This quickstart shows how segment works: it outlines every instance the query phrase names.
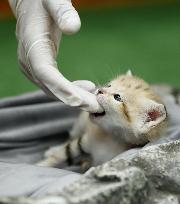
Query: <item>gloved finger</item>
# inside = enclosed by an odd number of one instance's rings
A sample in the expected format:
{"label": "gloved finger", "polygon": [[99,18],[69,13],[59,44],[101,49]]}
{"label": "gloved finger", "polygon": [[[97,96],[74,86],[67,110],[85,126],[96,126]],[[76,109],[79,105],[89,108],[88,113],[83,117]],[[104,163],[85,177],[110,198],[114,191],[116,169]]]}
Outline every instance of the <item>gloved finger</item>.
{"label": "gloved finger", "polygon": [[53,23],[52,21],[51,25],[51,29],[50,27],[51,33],[51,39],[55,46],[56,52],[56,53],[58,56],[59,48],[62,36],[62,33],[59,28],[54,21]]}
{"label": "gloved finger", "polygon": [[53,92],[51,92],[36,78],[34,78],[32,74],[29,66],[27,62],[24,62],[25,56],[25,51],[21,43],[19,43],[18,46],[18,60],[20,67],[20,69],[25,76],[31,81],[39,87],[50,97],[56,100],[58,100],[56,96],[51,93]]}
{"label": "gloved finger", "polygon": [[57,65],[55,60],[55,56],[53,50],[53,45],[49,40],[43,39],[41,42],[40,40],[33,46],[32,46],[30,51],[28,53],[29,65],[30,63],[33,78],[35,78],[49,90],[54,95],[59,99],[65,103],[71,106],[74,106],[79,107],[84,110],[91,112],[102,112],[103,110],[102,108],[97,101],[95,95],[80,88],[64,78],[57,68]]}
{"label": "gloved finger", "polygon": [[38,83],[35,81],[34,80],[31,74],[28,70],[28,69],[24,63],[20,60],[19,61],[20,69],[22,72],[28,79],[34,83]]}
{"label": "gloved finger", "polygon": [[70,0],[57,0],[59,1],[51,0],[43,0],[42,2],[44,7],[47,11],[52,17],[56,23],[59,27],[62,32],[66,34],[73,34],[79,31],[79,30],[81,26],[81,22],[78,14],[74,7],[72,5]]}
{"label": "gloved finger", "polygon": [[29,73],[27,68],[24,67],[26,67],[23,63],[19,61],[19,62],[21,69],[22,72],[27,78],[28,79],[36,85],[42,90],[50,97],[56,100],[60,100],[45,86],[44,85],[44,84],[36,78],[33,78],[30,72]]}
{"label": "gloved finger", "polygon": [[27,65],[24,61],[25,57],[25,51],[21,43],[19,41],[18,48],[18,61],[20,66],[20,70],[24,73],[27,78],[33,82],[35,82],[33,79],[32,75],[29,69],[28,64]]}
{"label": "gloved finger", "polygon": [[92,93],[96,90],[96,87],[94,83],[90,81],[86,80],[76,80],[78,81],[73,81],[73,85],[74,84],[79,87],[88,91]]}
{"label": "gloved finger", "polygon": [[33,78],[31,74],[28,70],[27,64],[26,66],[19,58],[19,61],[20,69],[25,76],[31,81],[44,91],[47,95],[55,100],[58,100],[58,98],[49,91],[41,82],[34,78]]}

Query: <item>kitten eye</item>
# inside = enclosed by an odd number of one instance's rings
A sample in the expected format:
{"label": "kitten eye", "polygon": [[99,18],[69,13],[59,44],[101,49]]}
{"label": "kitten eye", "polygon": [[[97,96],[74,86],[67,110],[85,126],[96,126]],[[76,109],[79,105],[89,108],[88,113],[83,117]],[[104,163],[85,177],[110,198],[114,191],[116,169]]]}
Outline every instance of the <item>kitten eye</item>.
{"label": "kitten eye", "polygon": [[107,88],[111,87],[111,84],[109,84],[106,86]]}
{"label": "kitten eye", "polygon": [[122,100],[119,94],[114,94],[114,99],[117,101],[121,102]]}

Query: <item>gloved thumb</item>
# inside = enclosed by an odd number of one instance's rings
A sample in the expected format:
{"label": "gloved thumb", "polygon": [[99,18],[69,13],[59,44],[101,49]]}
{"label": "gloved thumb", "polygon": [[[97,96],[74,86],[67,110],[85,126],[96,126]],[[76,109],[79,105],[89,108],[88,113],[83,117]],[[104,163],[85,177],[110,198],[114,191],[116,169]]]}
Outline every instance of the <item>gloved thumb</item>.
{"label": "gloved thumb", "polygon": [[79,30],[81,26],[81,22],[78,14],[74,7],[72,5],[70,0],[43,0],[43,5],[46,10],[51,16],[53,18],[57,25],[63,33],[68,34],[73,34],[79,31]]}
{"label": "gloved thumb", "polygon": [[95,84],[93,82],[86,80],[76,80],[78,81],[73,81],[73,84],[81,88],[86,90],[87,91],[92,93],[95,92],[96,88]]}

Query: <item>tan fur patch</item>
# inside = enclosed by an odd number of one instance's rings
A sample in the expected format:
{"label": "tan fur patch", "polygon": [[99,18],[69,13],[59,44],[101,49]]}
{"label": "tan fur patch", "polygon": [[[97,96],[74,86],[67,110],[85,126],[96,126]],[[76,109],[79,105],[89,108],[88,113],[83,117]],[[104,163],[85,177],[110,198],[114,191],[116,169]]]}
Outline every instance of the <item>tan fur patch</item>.
{"label": "tan fur patch", "polygon": [[138,85],[134,88],[136,89],[140,89],[141,87],[141,85]]}

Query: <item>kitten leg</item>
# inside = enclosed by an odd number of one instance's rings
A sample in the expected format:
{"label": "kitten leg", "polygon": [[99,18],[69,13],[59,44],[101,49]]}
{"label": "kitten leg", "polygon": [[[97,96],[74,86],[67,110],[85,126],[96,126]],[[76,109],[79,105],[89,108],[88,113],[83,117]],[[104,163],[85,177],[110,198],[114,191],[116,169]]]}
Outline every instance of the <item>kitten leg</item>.
{"label": "kitten leg", "polygon": [[47,158],[44,159],[37,164],[37,165],[42,166],[56,167],[57,166],[66,163],[69,165],[75,164],[74,163],[75,158],[80,157],[86,155],[88,155],[88,153],[84,151],[83,147],[82,142],[83,137],[79,137],[79,138],[72,140],[69,142],[65,144],[60,146],[61,147],[55,147],[52,152],[50,149],[49,153],[46,154]]}
{"label": "kitten leg", "polygon": [[39,166],[42,166],[51,167],[62,164],[65,160],[66,162],[66,156],[67,158],[65,150],[67,144],[65,144],[63,145],[50,148],[46,153],[45,151],[45,158],[36,164]]}
{"label": "kitten leg", "polygon": [[57,145],[57,146],[50,147],[46,152],[45,150],[44,157],[46,158],[50,157],[50,156],[55,154],[55,152],[59,149],[61,145]]}

